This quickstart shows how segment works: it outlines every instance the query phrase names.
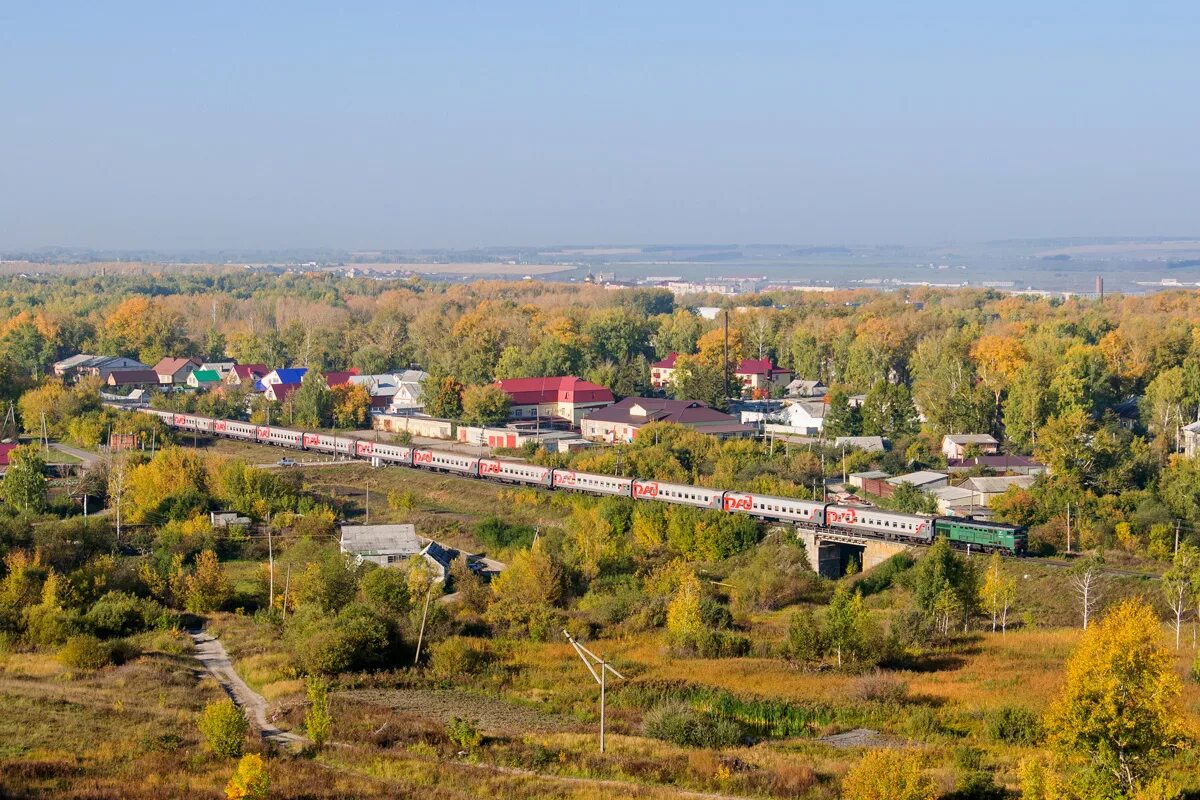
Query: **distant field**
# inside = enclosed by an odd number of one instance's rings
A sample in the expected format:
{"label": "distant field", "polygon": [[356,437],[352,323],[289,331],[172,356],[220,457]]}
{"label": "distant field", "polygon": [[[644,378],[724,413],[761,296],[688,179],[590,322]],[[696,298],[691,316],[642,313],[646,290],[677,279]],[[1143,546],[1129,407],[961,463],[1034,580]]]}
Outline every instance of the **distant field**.
{"label": "distant field", "polygon": [[544,275],[573,270],[574,267],[555,264],[508,264],[492,262],[457,262],[455,263],[377,263],[347,264],[346,268],[383,271],[409,271],[425,274],[476,275],[480,276],[495,275],[509,276]]}

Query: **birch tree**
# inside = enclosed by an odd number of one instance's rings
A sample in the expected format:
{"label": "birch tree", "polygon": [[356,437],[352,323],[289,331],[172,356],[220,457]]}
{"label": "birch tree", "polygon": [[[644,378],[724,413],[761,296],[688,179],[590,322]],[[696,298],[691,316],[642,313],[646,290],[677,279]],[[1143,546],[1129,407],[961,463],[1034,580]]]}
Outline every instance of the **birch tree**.
{"label": "birch tree", "polygon": [[1175,646],[1178,650],[1181,645],[1181,635],[1183,618],[1190,604],[1197,559],[1195,549],[1184,543],[1175,554],[1171,568],[1163,575],[1161,587],[1168,606],[1174,616],[1175,638]]}
{"label": "birch tree", "polygon": [[1071,585],[1081,604],[1082,628],[1087,630],[1092,612],[1099,599],[1098,593],[1100,576],[1100,569],[1104,562],[1100,555],[1094,555],[1080,561],[1070,569],[1069,577]]}
{"label": "birch tree", "polygon": [[1008,611],[1015,599],[1016,589],[1016,579],[1002,573],[999,553],[993,553],[984,577],[984,583],[980,590],[980,599],[983,606],[992,615],[992,632],[994,633],[999,625],[1002,632],[1006,632]]}

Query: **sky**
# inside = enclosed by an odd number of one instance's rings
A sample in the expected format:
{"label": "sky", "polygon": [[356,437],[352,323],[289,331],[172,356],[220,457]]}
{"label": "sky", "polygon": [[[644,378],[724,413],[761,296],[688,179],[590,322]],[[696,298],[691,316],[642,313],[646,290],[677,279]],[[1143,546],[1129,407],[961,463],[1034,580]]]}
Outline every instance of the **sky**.
{"label": "sky", "polygon": [[46,3],[0,0],[0,249],[60,246],[123,249],[464,248],[494,245],[677,243],[911,244],[1068,236],[1200,236],[1200,2],[1087,2],[751,2],[361,2]]}

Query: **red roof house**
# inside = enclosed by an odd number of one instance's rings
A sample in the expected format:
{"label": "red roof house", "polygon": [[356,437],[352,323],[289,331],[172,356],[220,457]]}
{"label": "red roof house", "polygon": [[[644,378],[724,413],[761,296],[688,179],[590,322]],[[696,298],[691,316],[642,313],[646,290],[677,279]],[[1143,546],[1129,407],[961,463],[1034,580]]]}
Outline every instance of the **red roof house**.
{"label": "red roof house", "polygon": [[553,419],[566,421],[576,428],[584,416],[593,410],[613,404],[614,397],[608,388],[591,383],[574,376],[504,379],[493,384],[509,395],[511,403],[510,417],[516,420]]}
{"label": "red roof house", "polygon": [[654,422],[667,422],[682,425],[720,438],[752,436],[757,430],[754,426],[740,423],[736,418],[695,400],[677,400],[657,398],[629,397],[609,407],[592,412],[582,421],[582,432],[585,437],[608,442],[632,442],[638,430],[644,425]]}
{"label": "red roof house", "polygon": [[258,381],[267,375],[270,371],[265,364],[257,363],[253,364],[244,364],[234,365],[232,369],[226,376],[226,382],[232,385],[240,385],[244,384],[252,386]]}
{"label": "red roof house", "polygon": [[356,367],[348,371],[332,371],[323,373],[327,386],[332,389],[333,387],[344,384],[349,382],[351,377],[356,376],[360,373]]}
{"label": "red roof house", "polygon": [[760,359],[743,359],[739,364],[734,375],[740,380],[744,388],[752,391],[769,391],[773,386],[790,382],[792,375],[792,371],[774,366],[769,357]]}
{"label": "red roof house", "polygon": [[0,443],[0,473],[3,473],[6,469],[9,463],[10,454],[12,450],[19,446],[15,443]]}
{"label": "red roof house", "polygon": [[676,363],[678,356],[677,352],[670,352],[668,356],[650,365],[651,379],[651,385],[655,388],[661,389],[672,382]]}

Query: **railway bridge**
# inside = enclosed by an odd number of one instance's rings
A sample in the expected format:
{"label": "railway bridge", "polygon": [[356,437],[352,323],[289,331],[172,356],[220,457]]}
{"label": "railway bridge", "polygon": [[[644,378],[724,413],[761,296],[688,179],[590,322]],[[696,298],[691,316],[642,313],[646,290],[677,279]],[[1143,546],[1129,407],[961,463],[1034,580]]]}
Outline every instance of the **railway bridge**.
{"label": "railway bridge", "polygon": [[909,546],[903,543],[862,536],[851,533],[824,528],[796,527],[796,535],[805,546],[810,565],[815,572],[824,577],[836,579],[845,574],[850,564],[855,563],[860,571],[868,570],[895,555],[908,550]]}

